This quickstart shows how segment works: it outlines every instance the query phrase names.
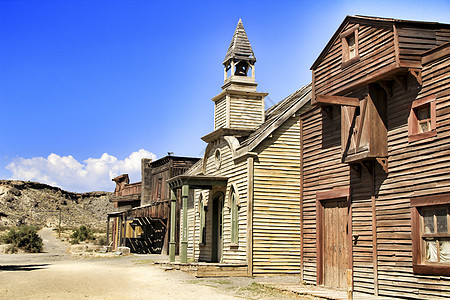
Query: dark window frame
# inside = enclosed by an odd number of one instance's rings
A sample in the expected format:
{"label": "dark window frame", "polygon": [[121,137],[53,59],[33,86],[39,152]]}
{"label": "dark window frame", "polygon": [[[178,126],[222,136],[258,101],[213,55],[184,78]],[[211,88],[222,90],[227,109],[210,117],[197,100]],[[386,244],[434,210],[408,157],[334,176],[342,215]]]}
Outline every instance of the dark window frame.
{"label": "dark window frame", "polygon": [[450,276],[450,264],[428,262],[424,262],[423,259],[424,252],[422,238],[422,224],[421,220],[420,209],[425,208],[430,208],[445,205],[445,206],[450,205],[450,193],[446,193],[444,194],[439,194],[426,196],[416,197],[410,200],[411,210],[411,225],[412,247],[413,271],[416,274],[433,275]]}
{"label": "dark window frame", "polygon": [[[345,31],[340,34],[342,53],[342,59],[341,68],[343,69],[359,61],[360,60],[359,47],[359,24],[358,24],[353,27]],[[350,58],[350,51],[351,51],[348,43],[349,39],[353,37],[354,39],[354,47],[355,53],[354,57]]]}
{"label": "dark window frame", "polygon": [[[437,135],[436,128],[436,98],[435,94],[430,96],[416,100],[412,102],[408,119],[408,142],[413,142],[429,138]],[[422,132],[420,130],[420,123],[418,115],[421,109],[429,109],[430,113],[429,121],[430,123],[430,130]]]}

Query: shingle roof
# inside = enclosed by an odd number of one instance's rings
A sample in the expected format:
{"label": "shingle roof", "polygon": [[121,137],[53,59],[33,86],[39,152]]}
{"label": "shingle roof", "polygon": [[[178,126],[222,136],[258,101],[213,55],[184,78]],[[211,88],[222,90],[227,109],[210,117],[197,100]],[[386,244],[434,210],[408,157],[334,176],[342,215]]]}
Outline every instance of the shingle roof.
{"label": "shingle roof", "polygon": [[257,61],[255,57],[251,46],[247,36],[241,19],[240,18],[238,23],[231,42],[224,60],[224,64],[231,59],[247,60],[253,63]]}
{"label": "shingle roof", "polygon": [[311,98],[311,93],[312,85],[311,83],[301,88],[277,104],[266,110],[265,117],[265,122],[262,124],[242,142],[239,148],[248,147],[247,151],[250,151],[256,147],[259,143],[262,140],[269,135],[282,124],[291,116],[299,110],[305,111],[311,107],[311,105],[306,105]]}

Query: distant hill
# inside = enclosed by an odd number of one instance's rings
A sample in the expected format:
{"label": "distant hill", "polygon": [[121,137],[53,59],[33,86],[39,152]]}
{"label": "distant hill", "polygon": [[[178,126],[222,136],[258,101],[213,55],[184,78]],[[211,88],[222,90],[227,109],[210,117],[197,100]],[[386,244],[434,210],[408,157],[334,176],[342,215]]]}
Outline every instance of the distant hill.
{"label": "distant hill", "polygon": [[0,225],[14,225],[27,224],[43,226],[57,226],[59,221],[59,207],[61,210],[61,220],[62,226],[72,226],[87,225],[93,228],[98,228],[106,226],[106,216],[107,212],[112,211],[113,205],[110,200],[114,193],[106,192],[72,193],[50,185],[34,182],[10,180],[0,180],[0,214],[1,218]]}

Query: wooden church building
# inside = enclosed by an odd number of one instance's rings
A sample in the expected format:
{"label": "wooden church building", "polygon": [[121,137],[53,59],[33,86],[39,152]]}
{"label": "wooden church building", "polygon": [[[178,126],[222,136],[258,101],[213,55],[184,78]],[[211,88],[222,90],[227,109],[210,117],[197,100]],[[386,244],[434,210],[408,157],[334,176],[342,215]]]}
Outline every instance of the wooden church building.
{"label": "wooden church building", "polygon": [[209,275],[222,276],[229,274],[251,276],[255,275],[296,274],[300,273],[300,169],[300,115],[310,108],[311,84],[303,87],[270,109],[265,110],[265,97],[268,93],[258,92],[255,77],[255,65],[256,59],[240,19],[224,60],[224,82],[221,92],[212,99],[214,106],[214,130],[202,138],[207,144],[202,162],[183,175],[175,177],[168,181],[170,188],[174,191],[181,189],[183,197],[180,253],[182,262],[188,261],[218,263],[217,268],[207,269],[199,265],[198,275],[203,276],[207,271]]}

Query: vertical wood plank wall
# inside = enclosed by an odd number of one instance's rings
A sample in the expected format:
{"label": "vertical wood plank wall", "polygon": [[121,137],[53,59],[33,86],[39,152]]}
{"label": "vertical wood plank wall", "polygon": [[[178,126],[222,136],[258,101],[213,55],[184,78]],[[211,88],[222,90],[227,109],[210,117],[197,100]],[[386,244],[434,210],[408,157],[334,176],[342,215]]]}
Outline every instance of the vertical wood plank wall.
{"label": "vertical wood plank wall", "polygon": [[254,186],[253,239],[253,275],[300,273],[300,267],[300,153],[300,137],[299,116],[289,118],[286,122],[273,132],[272,136],[263,141],[255,150],[259,154],[254,164]]}

